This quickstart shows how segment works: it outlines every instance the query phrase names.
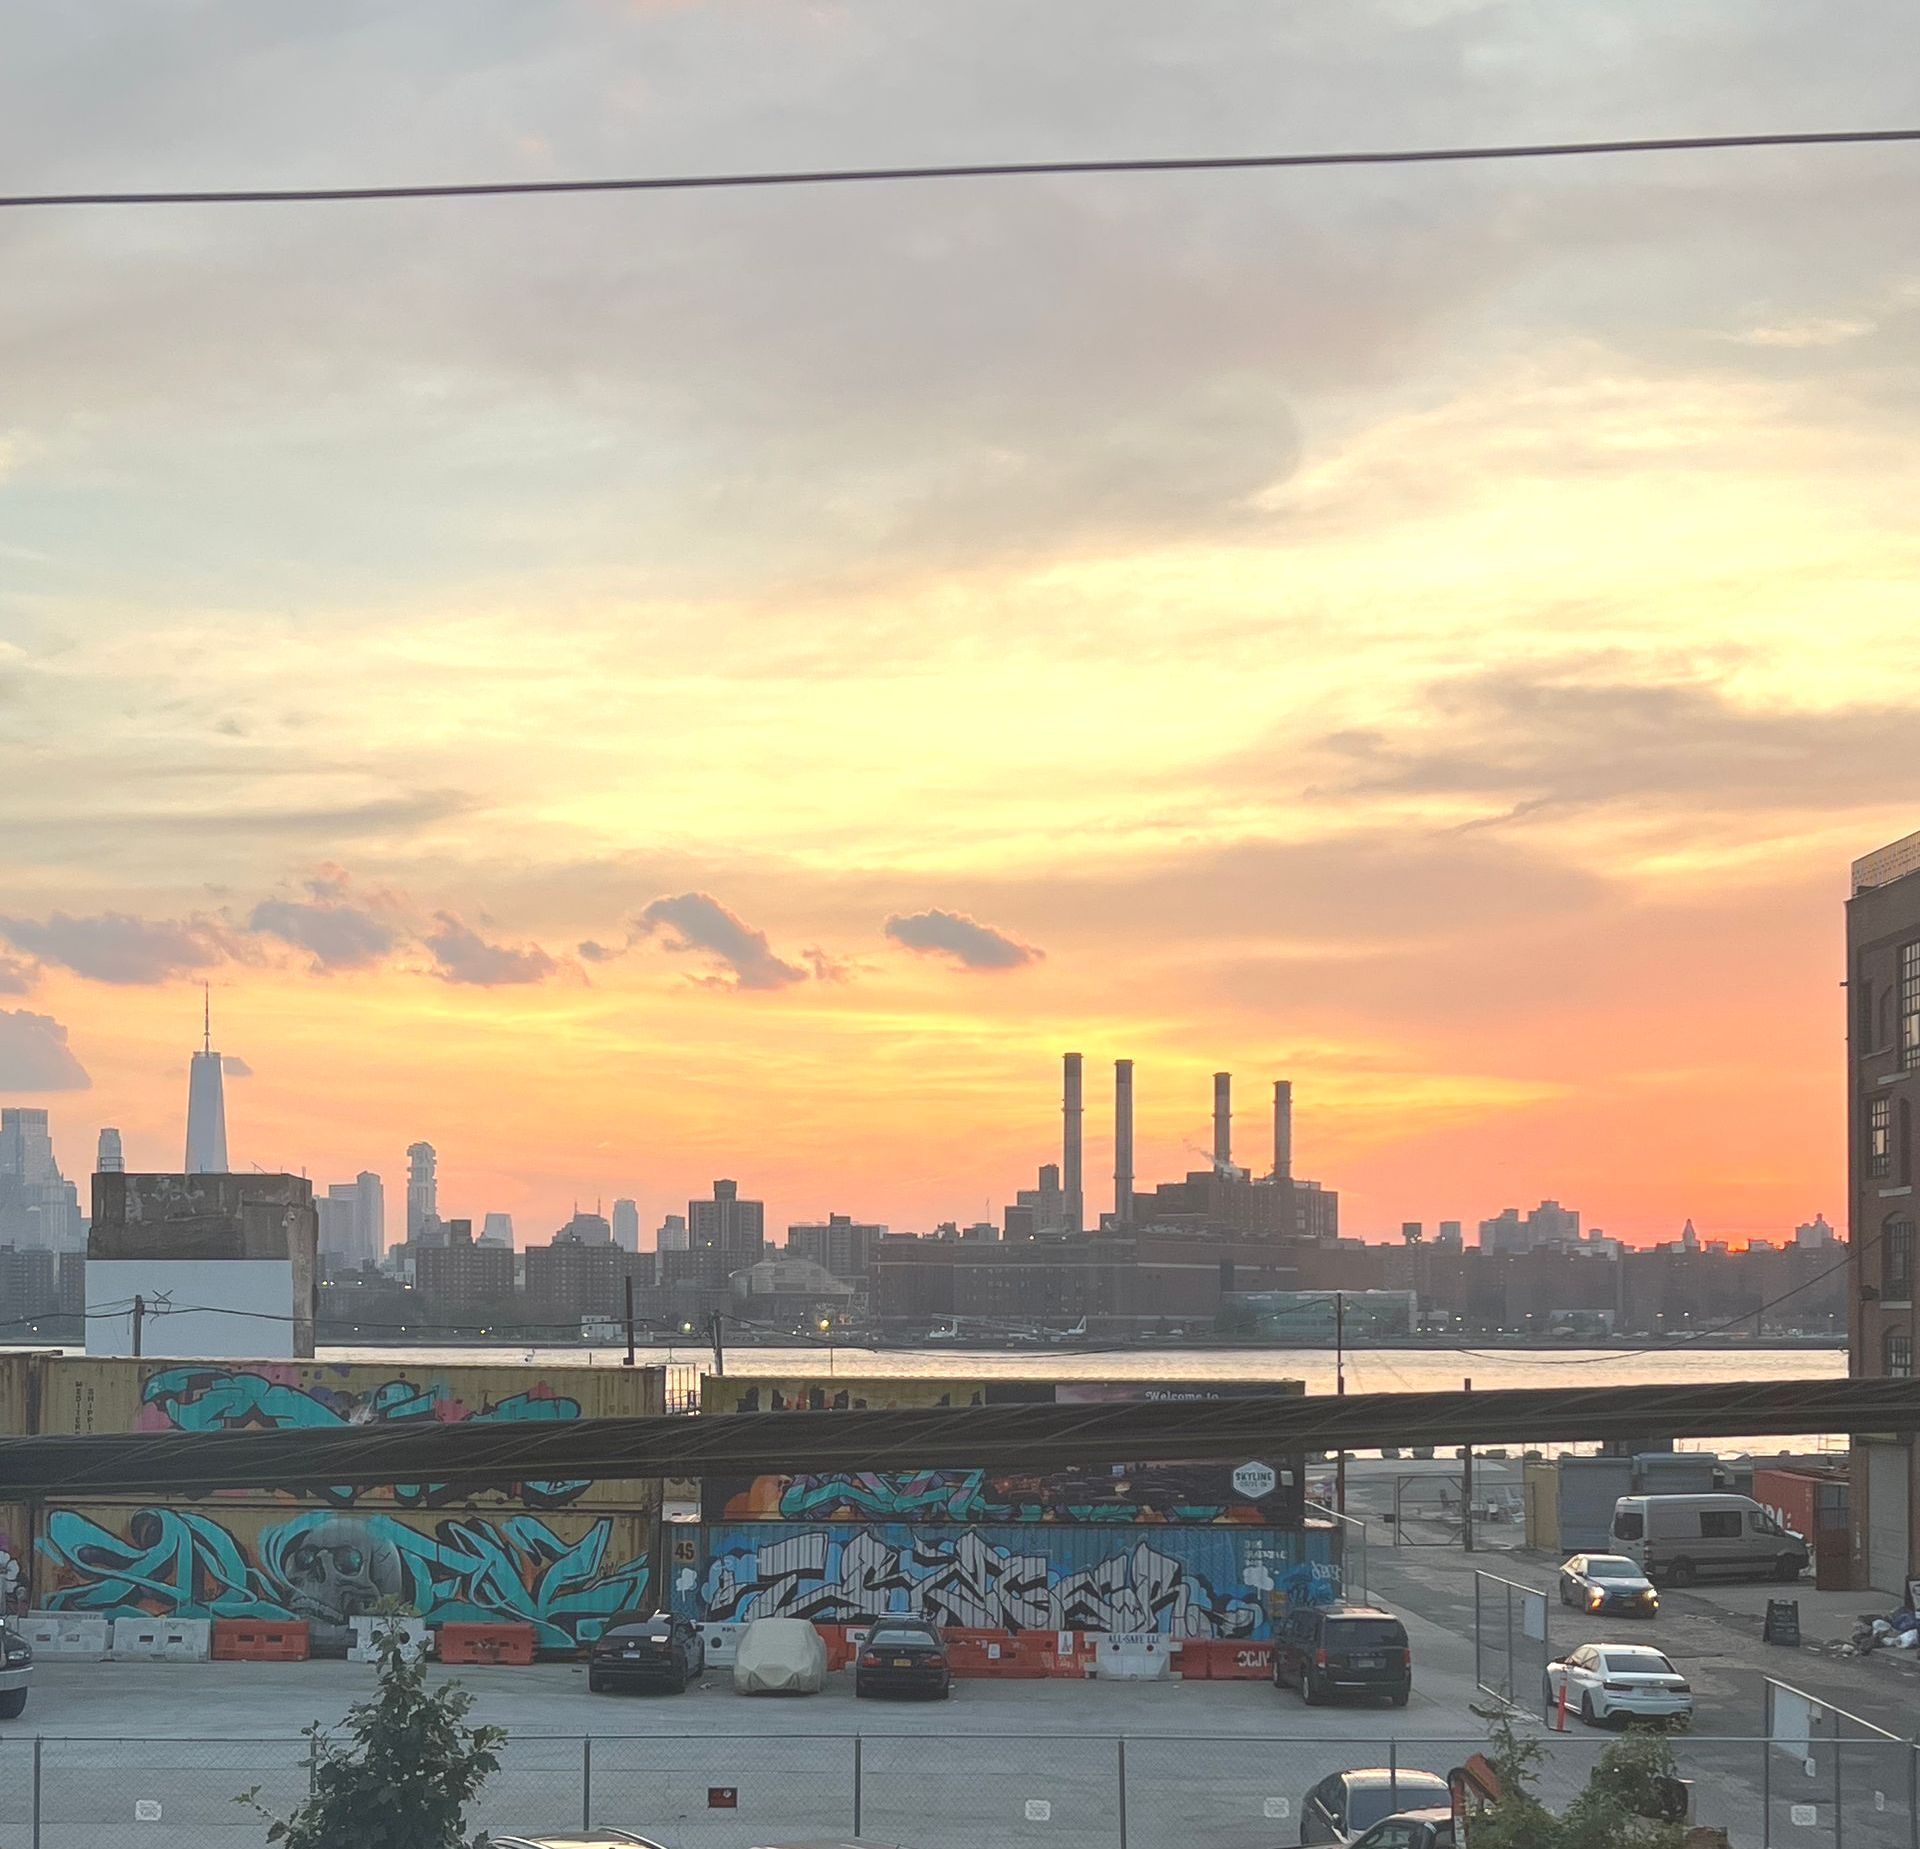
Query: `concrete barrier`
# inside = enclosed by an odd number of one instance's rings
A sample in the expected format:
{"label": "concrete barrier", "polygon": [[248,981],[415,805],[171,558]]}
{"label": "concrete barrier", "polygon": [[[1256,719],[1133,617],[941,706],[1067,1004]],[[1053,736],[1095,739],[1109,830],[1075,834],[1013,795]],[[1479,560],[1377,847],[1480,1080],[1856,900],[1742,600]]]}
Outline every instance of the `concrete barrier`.
{"label": "concrete barrier", "polygon": [[1165,1680],[1171,1676],[1177,1641],[1157,1634],[1096,1635],[1094,1657],[1091,1673],[1096,1679],[1117,1680]]}
{"label": "concrete barrier", "polygon": [[403,1636],[405,1653],[409,1659],[425,1656],[429,1651],[430,1635],[425,1620],[415,1617],[399,1617],[375,1615],[351,1618],[355,1641],[347,1653],[349,1662],[370,1663],[378,1660],[376,1642],[385,1632],[396,1630]]}
{"label": "concrete barrier", "polygon": [[100,1660],[107,1658],[110,1648],[110,1622],[107,1618],[55,1612],[30,1612],[13,1622],[13,1627],[30,1645],[38,1657]]}
{"label": "concrete barrier", "polygon": [[126,1617],[113,1620],[110,1654],[116,1660],[208,1661],[211,1654],[211,1626],[209,1620],[194,1620]]}

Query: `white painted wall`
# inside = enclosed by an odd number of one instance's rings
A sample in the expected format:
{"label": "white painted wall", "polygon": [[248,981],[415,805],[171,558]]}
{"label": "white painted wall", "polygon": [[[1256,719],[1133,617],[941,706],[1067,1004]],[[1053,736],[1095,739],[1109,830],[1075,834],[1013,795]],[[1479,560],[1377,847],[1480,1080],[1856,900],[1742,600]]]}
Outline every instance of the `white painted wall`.
{"label": "white painted wall", "polygon": [[[145,1258],[126,1260],[89,1259],[86,1268],[87,1354],[122,1357],[133,1354],[130,1304],[138,1293],[146,1303],[141,1335],[143,1356],[169,1358],[281,1359],[295,1356],[293,1263],[287,1259],[185,1260]],[[208,1313],[240,1310],[249,1314]]]}

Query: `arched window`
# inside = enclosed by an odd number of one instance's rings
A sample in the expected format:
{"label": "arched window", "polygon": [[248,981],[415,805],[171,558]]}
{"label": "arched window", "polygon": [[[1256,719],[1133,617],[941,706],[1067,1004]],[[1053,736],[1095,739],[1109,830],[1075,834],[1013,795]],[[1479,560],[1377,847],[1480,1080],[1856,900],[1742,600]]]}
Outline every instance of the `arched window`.
{"label": "arched window", "polygon": [[1908,1330],[1888,1329],[1883,1338],[1884,1374],[1891,1378],[1912,1378],[1912,1336]]}

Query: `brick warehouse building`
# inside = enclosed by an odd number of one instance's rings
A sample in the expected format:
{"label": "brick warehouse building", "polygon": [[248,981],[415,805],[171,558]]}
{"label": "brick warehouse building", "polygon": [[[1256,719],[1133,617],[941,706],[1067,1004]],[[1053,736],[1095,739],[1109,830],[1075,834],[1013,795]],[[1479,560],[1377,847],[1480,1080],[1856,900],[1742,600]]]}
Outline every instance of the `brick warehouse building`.
{"label": "brick warehouse building", "polygon": [[[1850,1249],[1850,1365],[1854,1377],[1912,1377],[1914,1350],[1915,1115],[1920,1109],[1920,832],[1854,862],[1847,909],[1848,1083]],[[1918,1571],[1912,1438],[1856,1433],[1853,1454],[1853,1573],[1855,1585],[1898,1594]]]}

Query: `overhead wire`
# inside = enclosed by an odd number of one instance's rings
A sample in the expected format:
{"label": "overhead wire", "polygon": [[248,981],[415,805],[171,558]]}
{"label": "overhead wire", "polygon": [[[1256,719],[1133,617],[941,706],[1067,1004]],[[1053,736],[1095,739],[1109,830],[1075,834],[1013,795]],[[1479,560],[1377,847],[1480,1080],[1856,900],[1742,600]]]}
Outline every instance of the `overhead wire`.
{"label": "overhead wire", "polygon": [[1223,155],[1066,159],[768,170],[604,178],[284,187],[88,190],[0,195],[0,209],[338,203],[863,185],[939,181],[1474,163],[1664,153],[1881,145],[1920,142],[1920,128],[1620,138],[1601,140]]}

